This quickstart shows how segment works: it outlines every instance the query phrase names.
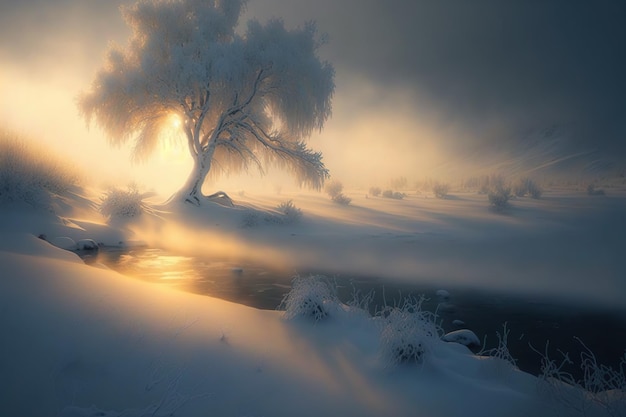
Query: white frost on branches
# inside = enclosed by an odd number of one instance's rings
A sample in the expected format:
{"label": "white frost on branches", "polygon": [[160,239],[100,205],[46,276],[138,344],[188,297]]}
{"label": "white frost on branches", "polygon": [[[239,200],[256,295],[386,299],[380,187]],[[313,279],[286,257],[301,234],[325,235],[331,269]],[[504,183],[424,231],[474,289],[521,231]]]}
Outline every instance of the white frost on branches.
{"label": "white frost on branches", "polygon": [[239,0],[206,1],[202,0],[140,0],[136,4],[122,9],[123,18],[133,31],[127,47],[113,46],[108,53],[106,64],[98,73],[90,90],[79,98],[79,107],[88,122],[95,121],[106,133],[112,145],[134,140],[136,158],[145,157],[154,149],[165,129],[170,127],[173,114],[179,118],[195,166],[182,192],[184,198],[199,196],[201,187],[214,162],[221,172],[245,170],[254,165],[262,172],[268,164],[291,170],[301,185],[319,189],[328,175],[320,153],[308,149],[304,141],[315,129],[321,129],[331,113],[331,101],[334,90],[334,69],[329,63],[321,61],[316,52],[321,45],[316,36],[316,26],[312,22],[292,30],[286,29],[282,21],[275,18],[264,25],[254,20],[250,21],[244,34],[235,33],[235,28],[246,2]]}

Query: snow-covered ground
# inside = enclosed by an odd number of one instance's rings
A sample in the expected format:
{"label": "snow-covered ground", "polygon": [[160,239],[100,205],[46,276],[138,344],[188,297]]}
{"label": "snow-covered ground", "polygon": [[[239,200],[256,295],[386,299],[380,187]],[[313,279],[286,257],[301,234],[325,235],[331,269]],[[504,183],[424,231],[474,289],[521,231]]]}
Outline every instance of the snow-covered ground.
{"label": "snow-covered ground", "polygon": [[[0,414],[10,416],[200,416],[479,416],[626,415],[624,392],[614,391],[599,401],[585,401],[583,391],[559,383],[551,384],[512,367],[501,350],[494,358],[478,357],[461,344],[441,341],[436,328],[430,337],[428,316],[397,310],[384,317],[371,318],[365,312],[324,298],[321,304],[328,312],[319,322],[278,311],[264,311],[125,277],[111,270],[85,265],[76,255],[36,237],[43,234],[48,241],[91,239],[109,245],[128,245],[138,241],[183,253],[247,259],[293,270],[317,268],[330,271],[366,273],[389,278],[525,293],[542,294],[572,302],[625,311],[626,269],[622,260],[626,227],[626,198],[618,194],[595,198],[578,192],[546,193],[541,200],[517,199],[504,214],[488,211],[485,196],[462,193],[443,200],[413,195],[401,200],[370,198],[355,190],[351,206],[334,205],[323,195],[240,196],[235,209],[212,205],[199,208],[177,203],[156,207],[153,213],[108,225],[95,216],[87,199],[58,203],[56,214],[23,206],[0,209],[0,328],[4,329],[0,345]],[[289,199],[304,211],[299,223],[279,224],[260,212]],[[616,329],[616,343],[624,343],[624,329]]]}

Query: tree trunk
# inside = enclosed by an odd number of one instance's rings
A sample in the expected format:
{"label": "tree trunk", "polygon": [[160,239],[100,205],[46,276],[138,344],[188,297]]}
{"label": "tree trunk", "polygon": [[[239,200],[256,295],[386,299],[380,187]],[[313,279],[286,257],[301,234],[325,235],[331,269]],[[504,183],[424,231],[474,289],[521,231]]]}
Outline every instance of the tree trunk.
{"label": "tree trunk", "polygon": [[211,166],[211,158],[206,154],[195,157],[192,169],[183,187],[175,194],[174,199],[175,199],[190,203],[197,206],[200,206],[203,198],[202,187],[204,183]]}
{"label": "tree trunk", "polygon": [[228,195],[222,191],[217,192],[208,196],[202,195],[202,187],[205,181],[207,175],[210,170],[212,159],[214,153],[214,149],[210,148],[203,154],[193,158],[194,164],[191,172],[183,187],[175,194],[169,200],[176,200],[190,203],[201,207],[203,200],[209,200],[225,206],[234,207],[232,200]]}

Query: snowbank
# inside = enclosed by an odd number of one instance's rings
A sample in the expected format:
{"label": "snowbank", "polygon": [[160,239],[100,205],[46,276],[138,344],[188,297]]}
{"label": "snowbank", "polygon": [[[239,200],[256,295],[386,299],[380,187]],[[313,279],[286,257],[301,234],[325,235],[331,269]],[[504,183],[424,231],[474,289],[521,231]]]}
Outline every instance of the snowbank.
{"label": "snowbank", "polygon": [[[379,357],[377,328],[361,315],[340,317],[331,322],[316,325],[306,321],[285,321],[280,312],[260,311],[211,298],[179,292],[123,277],[113,272],[94,269],[66,257],[62,249],[44,248],[45,243],[34,238],[22,243],[30,254],[0,252],[0,260],[5,274],[0,284],[1,325],[10,337],[4,337],[2,411],[8,415],[51,416],[61,411],[61,415],[95,415],[93,410],[141,410],[164,401],[168,404],[156,416],[176,411],[176,415],[279,415],[410,416],[418,410],[427,415],[466,415],[469,409],[474,416],[539,415],[543,405],[535,395],[535,379],[512,369],[505,378],[491,378],[485,371],[483,361],[466,351],[441,345],[433,354],[433,360],[417,367],[387,369]],[[452,394],[456,401],[447,401]]]}
{"label": "snowbank", "polygon": [[[516,369],[505,359],[477,357],[461,344],[441,341],[437,330],[430,331],[425,349],[416,361],[389,361],[386,340],[398,340],[409,347],[423,338],[424,321],[407,310],[374,320],[362,311],[337,304],[317,321],[301,317],[285,317],[283,312],[258,310],[208,297],[181,292],[84,265],[76,255],[47,243],[37,235],[120,243],[136,237],[126,228],[115,228],[96,222],[68,220],[43,212],[5,212],[0,223],[0,327],[5,331],[2,339],[0,405],[3,415],[46,416],[128,416],[151,415],[202,416],[206,415],[331,416],[528,416],[577,415],[575,411],[541,392],[542,380]],[[213,245],[258,249],[267,244],[263,257],[270,253],[287,259],[299,250],[317,248],[310,261],[330,259],[318,253],[332,250],[336,254],[355,254],[341,246],[351,242],[368,253],[378,248],[395,263],[399,260],[392,252],[427,242],[412,228],[400,233],[398,221],[375,210],[358,207],[348,215],[338,210],[326,221],[312,213],[297,226],[242,229],[232,209],[214,208],[200,213],[181,207],[171,212],[168,222],[146,216],[134,224],[152,227],[152,235],[189,243],[180,250],[206,245],[195,237],[228,235]],[[424,221],[440,239],[438,246],[453,237],[445,227],[438,229]],[[512,219],[498,220],[495,235],[517,226]],[[598,405],[588,404],[587,415],[605,415]],[[357,245],[366,236],[383,242],[378,245]],[[399,220],[407,228],[417,220],[417,214]],[[188,227],[177,237],[174,232],[184,221]],[[338,302],[324,295],[322,303]],[[407,327],[413,339],[403,339]]]}

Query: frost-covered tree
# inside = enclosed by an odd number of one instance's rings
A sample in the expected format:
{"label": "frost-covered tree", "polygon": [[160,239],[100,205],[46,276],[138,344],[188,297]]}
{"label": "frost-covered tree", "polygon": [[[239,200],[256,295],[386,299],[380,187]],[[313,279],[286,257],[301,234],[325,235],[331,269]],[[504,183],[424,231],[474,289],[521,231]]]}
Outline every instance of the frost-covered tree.
{"label": "frost-covered tree", "polygon": [[288,31],[281,20],[275,19],[263,24],[251,19],[242,35],[235,31],[246,0],[141,0],[131,6],[122,8],[123,17],[133,32],[126,47],[111,46],[104,66],[97,74],[90,90],[79,96],[79,108],[88,123],[94,121],[107,135],[112,145],[134,140],[134,154],[138,159],[149,155],[167,128],[172,128],[172,118],[177,116],[193,160],[193,168],[186,183],[174,197],[200,206],[203,199],[201,190],[208,173],[240,171],[256,166],[262,174],[269,165],[291,170],[301,185],[319,189],[328,175],[320,153],[307,148],[305,140],[315,129],[321,129],[331,113],[331,101],[334,90],[334,68],[320,59],[316,52],[321,45],[314,22]]}

